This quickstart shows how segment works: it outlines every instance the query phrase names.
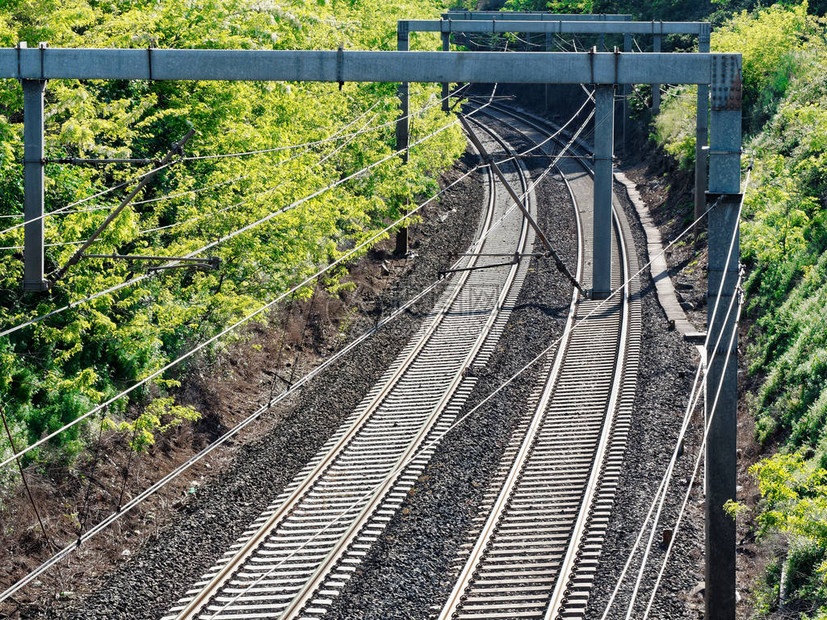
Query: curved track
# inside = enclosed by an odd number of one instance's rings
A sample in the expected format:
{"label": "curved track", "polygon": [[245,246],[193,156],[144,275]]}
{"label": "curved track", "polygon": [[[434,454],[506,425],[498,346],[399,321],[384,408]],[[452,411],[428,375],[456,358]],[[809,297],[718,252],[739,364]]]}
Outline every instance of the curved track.
{"label": "curved track", "polygon": [[[583,618],[600,555],[626,442],[634,394],[640,343],[639,282],[634,277],[619,293],[605,302],[573,298],[565,333],[557,350],[544,361],[545,382],[536,393],[519,432],[515,434],[491,488],[485,512],[469,543],[455,587],[438,618],[459,618]],[[577,209],[583,242],[578,277],[587,289],[590,284],[591,238],[592,184],[588,168],[577,159],[564,159],[557,163]],[[612,251],[614,290],[639,269],[628,224],[621,209],[614,208],[614,235]],[[503,108],[487,114],[508,125],[536,145],[552,134],[538,119]],[[541,147],[552,156],[553,141]]]}
{"label": "curved track", "polygon": [[[506,262],[495,256],[471,256],[461,265],[487,268],[456,273],[431,314],[388,371],[323,448],[227,554],[192,588],[166,618],[274,618],[319,616],[355,570],[371,543],[378,537],[429,460],[439,436],[450,426],[476,382],[470,369],[485,367],[503,330],[528,269],[528,261]],[[518,210],[508,209],[507,193],[488,174],[489,202],[478,232],[481,239],[474,249],[478,254],[511,255],[531,249],[535,236]],[[517,162],[503,168],[513,186],[528,190],[525,170]],[[506,146],[492,133],[482,139],[488,151],[502,159]],[[530,191],[527,200],[531,211],[536,211]]]}

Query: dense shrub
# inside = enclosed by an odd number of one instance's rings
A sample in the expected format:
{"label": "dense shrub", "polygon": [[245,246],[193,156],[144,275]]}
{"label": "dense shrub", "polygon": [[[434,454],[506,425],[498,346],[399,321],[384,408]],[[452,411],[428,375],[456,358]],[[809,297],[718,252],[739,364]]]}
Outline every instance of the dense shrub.
{"label": "dense shrub", "polygon": [[[321,140],[340,131],[345,136],[362,128],[386,126],[353,138],[259,155],[187,161],[163,170],[102,236],[95,253],[183,255],[322,188],[393,152],[393,121],[398,113],[395,84],[321,84],[180,82],[51,81],[47,87],[46,156],[158,158],[192,126],[198,131],[185,150],[191,156],[263,150]],[[0,397],[22,446],[57,428],[155,370],[265,302],[396,219],[404,205],[436,187],[434,178],[465,149],[460,130],[454,126],[411,150],[410,164],[404,168],[397,158],[213,249],[211,255],[221,258],[221,271],[170,271],[0,339]],[[438,0],[348,1],[175,0],[104,3],[88,0],[9,0],[0,6],[0,46],[46,41],[55,46],[277,49],[325,48],[394,49],[397,18],[436,17],[444,7]],[[125,262],[83,260],[47,294],[21,294],[21,251],[0,249],[0,330],[131,278],[136,267]],[[22,211],[22,92],[16,81],[0,81],[0,216],[12,216]],[[145,172],[117,165],[96,168],[47,164],[46,211],[56,210]],[[87,238],[124,194],[114,191],[46,221],[46,244],[73,243]],[[412,86],[412,110],[425,110],[412,119],[412,142],[451,122],[440,110],[435,86]],[[62,266],[78,246],[57,244],[47,249],[47,272]],[[161,378],[134,396],[133,403],[175,384],[178,374]],[[75,451],[82,443],[83,430],[77,427],[54,442]],[[21,245],[22,229],[0,234],[0,247]],[[108,412],[118,418],[127,406],[122,401]],[[414,45],[435,46],[425,35],[414,40]],[[10,454],[7,442],[0,439],[0,457]],[[19,221],[3,217],[0,230]]]}

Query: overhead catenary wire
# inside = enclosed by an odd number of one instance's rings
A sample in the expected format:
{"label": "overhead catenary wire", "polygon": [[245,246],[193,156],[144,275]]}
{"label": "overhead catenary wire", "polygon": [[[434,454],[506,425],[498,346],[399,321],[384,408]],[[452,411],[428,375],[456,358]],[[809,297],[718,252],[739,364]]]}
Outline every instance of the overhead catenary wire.
{"label": "overhead catenary wire", "polygon": [[[207,191],[249,178],[251,174],[245,174],[206,186],[183,191],[143,200],[131,202],[132,206],[150,204],[196,194]],[[327,138],[329,141],[350,137],[340,135],[350,127],[358,122],[368,114],[378,105],[379,101],[377,101],[364,112],[341,127]],[[113,209],[117,205],[103,205],[86,209],[68,211],[61,209],[59,214],[65,214],[98,211],[99,210]],[[295,154],[284,160],[276,162],[275,166],[281,166],[312,150],[313,146],[309,146],[299,153]],[[46,215],[53,215],[59,213],[56,211]],[[295,148],[299,148],[298,144]]]}
{"label": "overhead catenary wire", "polygon": [[[665,492],[664,485],[668,484],[666,475],[661,480],[659,488],[652,503],[636,539],[635,544],[627,559],[626,563],[619,577],[601,618],[601,620],[607,619],[621,586],[635,553],[645,531],[656,502],[662,497],[665,497]],[[667,549],[662,568],[654,587],[652,593],[644,618],[647,617],[654,599],[656,593],[672,547],[677,536],[678,529],[680,525],[680,520],[693,485],[695,475],[703,453],[703,447],[706,441],[708,431],[710,427],[707,426],[700,445],[693,475],[688,486],[687,493],[684,503],[679,511],[678,522],[673,530],[673,534]],[[685,432],[685,427],[688,427],[689,418],[695,409],[702,390],[699,389],[696,394],[690,395],[690,402],[681,428]],[[737,327],[743,305],[742,300],[739,300],[739,306],[736,316],[735,322],[736,326],[730,339],[729,348],[734,342],[734,338],[737,333]],[[627,608],[627,617],[631,617],[637,592],[635,590]],[[715,407],[723,382],[723,376],[719,382],[716,391],[716,395],[713,406],[713,417]],[[676,460],[680,445],[678,442],[674,451],[670,465]],[[733,304],[737,296],[733,296],[727,317],[731,311]],[[657,517],[652,524],[652,531],[656,531],[657,521]],[[646,567],[645,562],[641,562],[640,573],[644,571]],[[698,383],[698,377],[701,373],[701,368],[699,367],[696,377],[696,386]],[[724,372],[729,364],[729,355],[724,364]],[[641,584],[637,584],[638,589]],[[652,542],[650,538],[649,545]],[[711,422],[711,416],[709,422]]]}
{"label": "overhead catenary wire", "polygon": [[[673,530],[673,536],[667,547],[664,559],[660,569],[644,614],[643,620],[649,617],[658,590],[662,580],[683,519],[690,496],[697,476],[704,451],[700,448],[695,461],[692,475]],[[725,380],[725,372],[733,356],[727,356],[723,368],[721,379],[718,384],[713,403],[712,411],[706,423],[703,437],[701,442],[701,448],[705,447],[718,402]],[[735,325],[728,344],[729,349],[733,348],[738,331],[738,326],[743,308],[743,298],[740,298],[735,320]]]}
{"label": "overhead catenary wire", "polygon": [[[204,187],[142,201],[136,201],[129,203],[133,206],[157,202],[187,195],[198,193],[250,178],[250,174],[240,176]],[[179,222],[168,225],[142,230],[136,234],[140,235],[176,227],[192,221],[203,219],[242,205],[264,194],[259,194],[251,198],[248,198],[220,209],[214,212],[200,215],[183,222]],[[314,163],[311,167],[315,167],[326,161],[334,154],[342,149],[354,139],[356,134],[351,134],[347,136],[340,136],[340,138],[346,138],[345,142],[326,155],[318,162]],[[275,167],[286,164],[297,159],[313,149],[309,147],[277,163]],[[82,244],[86,241],[74,241],[45,244],[44,247],[57,247]],[[22,250],[25,246],[0,246],[0,250]],[[98,207],[84,211],[114,209],[116,205],[108,205],[104,207]],[[283,186],[279,185],[266,192],[274,191]],[[360,115],[359,120],[365,116]],[[362,126],[367,126],[371,121]],[[349,123],[346,127],[353,124]]]}
{"label": "overhead catenary wire", "polygon": [[[208,446],[204,450],[134,499],[126,506],[122,506],[122,502],[127,473],[125,472],[117,510],[113,515],[90,530],[87,536],[81,535],[76,544],[64,549],[45,562],[36,570],[36,574],[31,573],[19,581],[0,595],[0,602],[11,596],[30,581],[62,559],[84,540],[95,535],[146,498],[150,496],[193,464],[205,456],[258,417],[263,410],[270,408],[274,402],[271,391],[271,396],[267,404],[258,411],[214,443]],[[296,383],[288,387],[277,400],[281,399],[308,381],[325,367],[352,349],[363,340],[399,315],[439,284],[439,279],[401,307],[389,317],[377,325]],[[442,194],[478,170],[482,166],[476,166],[459,177],[380,232],[350,251],[349,255],[368,245],[419,210],[431,203]],[[289,294],[293,294],[314,277],[318,277],[327,270],[344,260],[347,256],[343,256],[327,267],[280,297],[278,301]],[[462,258],[454,264],[461,264]]]}
{"label": "overhead catenary wire", "polygon": [[[565,157],[564,154],[573,144],[593,115],[589,115],[581,126],[575,132],[570,140],[561,150],[557,155],[551,156],[547,156],[551,161],[544,171],[528,185],[527,189],[520,195],[520,199],[524,200],[554,168],[561,158]],[[490,227],[474,242],[473,247],[476,248],[514,212],[518,207],[516,203],[509,205],[500,217],[492,223]],[[579,111],[561,127],[561,131],[556,132],[554,136],[559,135],[564,128],[574,120],[579,113]],[[495,163],[503,163],[515,159],[512,155]],[[465,116],[469,117],[476,112],[472,112]],[[478,167],[483,168],[488,164],[482,164]]]}
{"label": "overhead catenary wire", "polygon": [[[300,199],[281,209],[275,211],[239,229],[187,254],[183,258],[191,258],[252,229],[329,191],[396,157],[406,149],[399,149],[347,176],[329,184],[313,193]],[[103,296],[133,285],[155,275],[154,273],[148,273],[117,284],[56,309],[4,330],[0,332],[0,338],[40,322],[65,311]],[[458,124],[456,119],[410,144],[409,149]],[[178,264],[172,257],[170,262],[165,266],[174,266]]]}
{"label": "overhead catenary wire", "polygon": [[[654,544],[654,539],[665,502],[669,485],[679,453],[681,444],[689,427],[689,423],[703,392],[702,383],[698,382],[696,374],[696,383],[690,395],[688,405],[675,446],[666,471],[656,492],[634,548],[630,554],[630,558],[634,556],[634,551],[638,546],[644,532],[653,508],[657,505],[650,532],[638,572],[627,611],[627,620],[631,619],[634,606],[638,594],[641,588],[649,556]],[[709,367],[717,355],[717,347],[722,340],[723,332],[718,337],[713,355],[707,362],[703,370],[699,365],[699,373],[702,380],[706,378]],[[736,296],[732,296],[724,321],[727,321],[733,309]],[[719,303],[716,303],[716,311]]]}
{"label": "overhead catenary wire", "polygon": [[[652,548],[655,532],[660,516],[661,511],[666,500],[666,492],[668,488],[668,480],[661,498],[656,517],[652,525],[652,532],[645,550],[633,591],[627,619],[631,619],[631,612],[639,591],[649,554]],[[709,336],[713,333],[720,306],[725,283],[727,279],[725,272],[718,285],[718,290],[716,296],[716,302],[712,310],[706,337],[704,344],[705,348],[709,348]],[[722,326],[719,330],[718,338],[713,349],[713,355],[706,363],[705,378],[718,352],[718,348],[724,333],[724,328],[729,320],[736,297],[734,294],[730,300],[726,315],[722,322]],[[725,265],[729,264],[735,249],[735,244],[738,237],[738,224],[733,229],[726,255]],[[747,176],[744,189],[735,219],[736,223],[741,221],[741,212],[744,206],[744,197],[749,184],[752,168],[751,164],[747,171]],[[741,281],[740,276],[735,286],[736,290],[740,288]],[[725,363],[730,363],[728,355]],[[720,382],[723,383],[723,374]],[[737,320],[735,330],[737,333]]]}
{"label": "overhead catenary wire", "polygon": [[[701,393],[697,376],[691,392],[686,413],[677,439],[675,448],[659,487],[650,505],[649,511],[641,526],[640,531],[608,601],[601,620],[606,620],[639,545],[655,506],[659,502],[657,515],[652,525],[652,533],[649,538],[648,547],[643,559],[629,610],[633,608],[634,599],[639,588],[649,549],[653,542],[654,534],[664,502],[669,483],[678,457],[678,452],[688,427],[689,421]],[[709,324],[710,328],[715,324],[722,297],[723,288],[726,278],[722,278],[719,284],[716,298]],[[747,169],[747,174],[736,220],[740,222],[744,201],[750,183],[753,166],[751,162]],[[734,251],[738,230],[736,226],[730,239],[725,264],[729,264]],[[723,331],[722,329],[713,348],[713,355],[706,363],[706,369],[710,366],[717,354]],[[704,217],[721,201],[720,197],[690,226],[693,227],[700,219]],[[727,324],[735,299],[735,295],[731,299],[723,324]],[[712,330],[708,329],[704,347],[708,348],[710,334]],[[702,377],[706,376],[705,370]],[[701,372],[701,366],[697,372]]]}
{"label": "overhead catenary wire", "polygon": [[[564,154],[572,146],[593,116],[595,111],[592,111],[579,128],[575,132],[567,144],[563,147],[559,153],[553,156],[547,156],[551,161],[544,171],[533,180],[529,185],[526,191],[521,194],[520,199],[524,200],[529,193],[536,188],[539,184],[554,168],[561,159],[566,156]],[[516,202],[508,207],[501,217],[493,223],[491,227],[484,233],[483,238],[488,235],[508,217],[514,210],[518,208]],[[508,158],[501,160],[504,162],[514,158]]]}
{"label": "overhead catenary wire", "polygon": [[[251,175],[247,174],[204,187],[141,201],[130,202],[131,206],[153,203],[198,193],[250,178]],[[280,166],[295,160],[310,151],[313,147],[309,147],[291,156],[283,161],[277,162],[276,167]],[[114,209],[117,205],[108,205],[81,210],[69,211],[61,214],[98,211]],[[59,247],[71,245],[82,245],[86,241],[74,241],[44,244],[44,247]],[[175,227],[183,223],[177,223],[164,226],[138,231],[139,235]],[[204,214],[193,219],[201,219],[243,204],[250,200],[244,200],[210,214]],[[22,250],[25,246],[2,246],[0,250]],[[348,136],[340,136],[339,139],[347,138],[346,144],[355,139],[356,133]],[[321,161],[313,165],[315,166],[329,158],[331,154],[327,154]],[[333,152],[338,152],[343,146],[338,146]],[[56,215],[56,211],[45,215]],[[29,221],[35,221],[40,217]],[[20,225],[26,225],[26,221]]]}
{"label": "overhead catenary wire", "polygon": [[23,467],[18,457],[18,453],[11,430],[8,423],[5,413],[5,408],[0,403],[0,418],[4,427],[12,452],[15,456],[14,458],[17,464],[19,473],[29,501],[47,545],[52,549],[57,549],[44,525],[42,518],[41,519],[40,511],[27,481]]}
{"label": "overhead catenary wire", "polygon": [[[182,162],[266,154],[302,148],[312,149],[313,147],[341,139],[357,137],[395,125],[402,118],[412,118],[420,115],[429,109],[439,105],[446,98],[442,98],[429,103],[422,108],[408,114],[377,126],[366,128],[352,134],[340,135],[341,129],[334,134],[319,140],[253,151],[197,156],[190,156],[177,159],[176,162]],[[68,213],[70,209],[127,186],[136,181],[140,180],[147,175],[154,174],[172,164],[168,164],[163,166],[159,166],[110,188],[101,191],[88,197],[22,222],[0,231],[1,236],[47,217]],[[115,208],[116,205],[108,205],[89,209],[89,211]],[[465,84],[455,92],[450,94],[450,98],[471,85]],[[157,200],[151,199],[144,201],[139,201],[132,204],[146,204]],[[194,194],[196,190],[190,190],[180,195]],[[377,101],[369,110],[373,109],[378,103]],[[233,180],[241,180],[246,177],[240,177]],[[365,112],[358,119],[364,118]],[[199,191],[206,191],[206,187]]]}
{"label": "overhead catenary wire", "polygon": [[[647,525],[654,511],[658,499],[665,496],[664,489],[668,486],[680,453],[682,444],[703,391],[701,382],[705,377],[703,365],[699,364],[689,396],[686,409],[671,458],[665,474],[661,480],[652,502],[623,568],[601,619],[605,620],[618,593],[626,574],[630,567],[638,547],[645,533]],[[657,514],[652,527],[658,522]],[[657,508],[662,508],[662,502]]]}
{"label": "overhead catenary wire", "polygon": [[[167,230],[207,218],[233,209],[274,192],[284,187],[285,183],[281,183],[268,189],[221,208],[213,212],[201,214],[189,219],[167,225],[142,230],[138,232],[138,236],[163,230]],[[310,166],[310,169],[317,168],[343,149],[355,139],[352,135],[321,159]],[[306,153],[311,149],[306,149],[279,164],[285,163]]]}
{"label": "overhead catenary wire", "polygon": [[[693,222],[664,247],[660,253],[644,265],[606,298],[599,303],[569,330],[525,365],[476,405],[467,413],[456,421],[430,444],[421,448],[427,451],[466,420],[488,401],[519,377],[557,346],[559,341],[596,313],[635,278],[645,272],[651,265],[654,260],[664,255],[666,251],[688,234],[694,227],[715,205],[713,205],[703,215]],[[267,403],[256,412],[213,443],[206,447],[201,452],[134,498],[118,512],[112,515],[91,529],[82,539],[85,540],[104,530],[109,525],[157,491],[244,428],[251,423],[273,403]],[[11,596],[69,554],[76,546],[71,545],[52,557],[36,569],[21,579],[0,595],[0,602]],[[281,394],[285,395],[290,394],[313,376],[315,372],[321,371],[323,365],[313,370],[302,379]],[[389,226],[384,231],[390,230],[436,197],[436,195],[418,206]],[[445,191],[480,167],[471,170],[439,192]],[[310,277],[292,291],[296,290],[322,273]],[[406,468],[408,461],[400,465],[399,469]],[[399,470],[389,472],[388,476],[395,475]],[[345,508],[345,514],[349,513],[352,507]],[[292,554],[281,561],[290,560]],[[409,458],[416,459],[416,453]],[[297,553],[302,546],[292,552]],[[400,308],[394,316],[404,309]],[[373,240],[365,241],[364,245]]]}
{"label": "overhead catenary wire", "polygon": [[[44,247],[58,247],[80,245],[86,242],[84,241],[72,241],[70,242],[60,242],[54,243],[44,244]],[[23,250],[25,246],[1,246],[0,250]],[[101,242],[100,238],[93,243]]]}
{"label": "overhead catenary wire", "polygon": [[[551,160],[546,169],[529,184],[525,192],[520,195],[520,199],[524,200],[554,168],[567,151],[569,150],[592,117],[593,111],[584,121],[582,125],[573,133],[571,138],[555,156],[546,156]],[[489,226],[474,243],[472,247],[476,248],[518,208],[515,202],[505,209],[502,215]],[[579,110],[547,140],[543,140],[538,146],[542,145],[561,134],[568,125],[572,123],[582,110],[584,105]],[[507,162],[516,158],[511,156],[495,162],[499,164]],[[530,148],[517,156],[519,157],[530,152],[534,149]],[[484,168],[488,164],[481,164],[479,168]],[[465,116],[471,117],[476,111]]]}
{"label": "overhead catenary wire", "polygon": [[369,491],[344,508],[333,520],[269,569],[247,584],[234,596],[229,598],[219,609],[208,618],[213,619],[242,595],[246,590],[255,586],[292,558],[305,547],[332,527],[347,515],[356,510],[359,504],[370,497],[393,477],[399,474],[422,453],[431,449],[457,428],[497,394],[550,353],[565,338],[600,310],[621,291],[625,290],[629,283],[649,268],[653,261],[661,256],[691,230],[697,222],[696,220],[663,249],[659,255],[653,258],[626,280],[605,299],[601,301],[588,313],[575,323],[553,342],[504,382],[491,392],[465,414],[455,420],[447,429],[440,433],[429,443],[423,446],[406,460],[391,471]]}
{"label": "overhead catenary wire", "polygon": [[[723,291],[727,279],[725,271],[719,283],[716,298],[717,302],[713,308],[709,323],[705,346],[709,348],[709,337],[715,327]],[[707,373],[717,353],[720,341],[724,333],[724,329],[728,322],[736,298],[734,294],[731,299],[727,313],[719,328],[719,334],[713,350],[713,356],[706,364]],[[646,566],[646,561],[653,542],[653,534],[649,540],[639,572],[629,609],[629,615],[635,601]],[[736,222],[740,223],[746,193],[751,179],[752,162],[748,167],[744,188],[736,215]],[[735,224],[724,264],[729,265],[736,246],[739,226]],[[737,327],[741,311],[740,305],[733,330],[733,339],[737,333]],[[722,373],[717,392],[718,396],[723,386],[725,373]],[[707,427],[698,455],[702,454],[708,431]],[[716,409],[717,399],[717,394],[710,415],[709,423]],[[661,501],[661,508],[665,501],[666,489],[664,489]],[[736,290],[740,289],[741,279],[740,276],[735,286]],[[724,368],[729,364],[731,356],[727,355]],[[652,524],[652,535],[657,525],[657,519]],[[731,341],[727,350],[731,350],[733,341]]]}
{"label": "overhead catenary wire", "polygon": [[[333,141],[333,137],[329,137],[318,140],[299,144],[276,147],[251,151],[195,156],[189,156],[182,158],[182,161],[196,161],[240,157],[272,153],[300,148],[313,147]],[[466,84],[447,96],[433,101],[419,110],[394,119],[383,124],[365,129],[345,137],[355,137],[380,130],[388,127],[395,126],[399,120],[416,117],[433,107],[437,106],[447,99],[454,96],[462,90],[471,86]]]}
{"label": "overhead catenary wire", "polygon": [[[360,336],[324,362],[309,372],[274,398],[272,397],[252,414],[212,443],[205,447],[197,454],[126,503],[122,503],[128,472],[128,464],[121,490],[117,510],[108,517],[90,529],[80,537],[81,544],[96,535],[172,481],[255,421],[273,405],[292,394],[351,351],[367,338],[401,315],[440,284],[442,278],[432,283],[413,298],[397,309],[389,316]],[[0,594],[0,602],[4,601],[71,553],[77,547],[77,543],[72,543],[54,555]],[[477,171],[481,167],[474,167],[419,205],[417,209],[421,208],[432,202],[442,194]],[[390,230],[410,215],[413,211],[387,227],[381,234]],[[463,263],[464,258],[454,263],[457,265]],[[292,292],[300,289],[300,284]],[[372,239],[364,243],[371,243]]]}
{"label": "overhead catenary wire", "polygon": [[[470,85],[464,85],[446,97],[431,103],[416,111],[384,124],[369,128],[370,123],[375,119],[376,115],[356,131],[348,134],[340,135],[344,129],[354,124],[366,116],[378,103],[373,104],[369,110],[350,122],[336,133],[322,140],[289,147],[277,147],[281,150],[292,148],[306,147],[301,152],[275,164],[280,166],[294,160],[312,150],[314,146],[336,140],[345,140],[345,142],[323,157],[322,161],[314,163],[314,167],[326,161],[346,145],[362,135],[384,128],[396,123],[400,120],[421,115],[426,110],[436,106],[446,99],[455,96]],[[133,203],[135,205],[151,203],[192,194],[214,188],[221,185],[236,181],[248,179],[251,175],[245,175],[205,188],[196,189]],[[181,223],[175,223],[169,225],[140,231],[139,235],[175,227]],[[223,208],[215,213],[226,211],[249,201],[245,199],[227,207]],[[201,219],[214,214],[203,215],[193,219]],[[259,153],[251,151],[243,154]]]}
{"label": "overhead catenary wire", "polygon": [[1,236],[32,223],[36,222],[48,217],[62,213],[67,210],[80,205],[117,190],[125,187],[150,175],[153,175],[170,166],[174,161],[160,166],[157,166],[145,172],[131,178],[110,188],[101,191],[88,197],[69,204],[55,210],[24,221],[0,231]]}
{"label": "overhead catenary wire", "polygon": [[702,391],[699,387],[703,376],[703,367],[699,364],[690,393],[686,410],[671,459],[666,472],[659,485],[649,509],[644,519],[635,541],[613,589],[601,620],[606,620],[633,560],[636,552],[646,531],[646,527],[655,509],[656,502],[663,492],[664,486],[671,477],[683,439],[690,423]]}
{"label": "overhead catenary wire", "polygon": [[[225,335],[239,326],[247,322],[294,291],[304,286],[305,282],[285,293],[206,341],[200,344],[101,404],[30,445],[21,452],[21,456],[36,448],[135,390]],[[401,149],[295,202],[235,231],[184,256],[190,258],[218,245],[314,198],[331,189],[360,175],[399,154]],[[423,202],[404,216],[369,239],[343,255],[316,274],[318,276],[347,259],[360,249],[409,217],[424,206]],[[81,302],[77,302],[51,312],[13,328],[0,332],[1,337],[75,306]],[[87,298],[82,301],[87,301],[150,277],[150,273],[117,285]],[[410,145],[414,146],[447,129],[459,122],[455,120]],[[0,468],[4,467],[14,459],[10,458],[0,463]],[[169,264],[176,264],[174,260]]]}

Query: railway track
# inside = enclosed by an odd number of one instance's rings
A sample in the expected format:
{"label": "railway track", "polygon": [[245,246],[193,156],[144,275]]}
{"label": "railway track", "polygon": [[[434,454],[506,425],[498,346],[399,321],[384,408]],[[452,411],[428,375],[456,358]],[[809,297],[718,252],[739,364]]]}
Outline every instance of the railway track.
{"label": "railway track", "polygon": [[[548,378],[536,389],[518,432],[514,435],[488,493],[476,527],[456,565],[461,566],[455,586],[439,615],[440,620],[488,618],[584,618],[612,506],[630,423],[640,345],[640,284],[634,277],[619,294],[605,302],[573,298],[562,343],[545,361],[542,375]],[[563,159],[557,164],[576,206],[582,242],[578,277],[588,289],[591,239],[591,178],[587,166],[577,159]],[[622,209],[613,208],[614,234],[612,252],[613,290],[639,270],[630,230]],[[536,145],[553,133],[537,118],[495,107],[485,113],[510,127]],[[554,146],[550,141],[542,150],[552,156]]]}
{"label": "railway track", "polygon": [[[502,256],[530,251],[535,235],[522,217],[488,170],[488,204],[477,232],[481,240],[459,268],[483,268],[456,272],[431,314],[388,371],[318,454],[224,556],[165,618],[309,618],[322,617],[386,526],[425,467],[441,435],[451,426],[474,386],[474,369],[484,368],[495,349],[528,268],[528,261],[504,262]],[[630,421],[640,343],[639,282],[634,278],[608,302],[581,299],[573,292],[565,333],[560,345],[543,360],[537,387],[504,456],[463,555],[457,559],[457,583],[439,618],[583,618],[612,505]],[[562,159],[557,166],[570,192],[577,218],[580,241],[577,275],[586,288],[590,286],[592,183],[587,167],[575,159]],[[617,288],[638,269],[629,227],[622,210],[614,209],[613,287]],[[551,132],[539,119],[492,105],[485,113],[534,145],[546,140]],[[498,160],[514,154],[513,148],[492,130],[475,124],[486,149]],[[502,166],[510,183],[526,192],[531,183],[518,158]],[[536,214],[535,198],[529,190],[526,202],[532,216]],[[555,148],[553,140],[540,148],[551,156]]]}
{"label": "railway track", "polygon": [[[479,228],[475,254],[462,261],[461,267],[486,268],[456,272],[430,315],[382,378],[310,463],[300,472],[268,510],[259,517],[225,556],[191,589],[166,618],[276,618],[321,616],[354,571],[372,543],[377,539],[428,462],[437,441],[454,420],[474,386],[474,369],[484,367],[493,353],[528,270],[528,261],[503,261],[502,255],[514,255],[532,247],[534,234],[519,210],[507,210],[508,196],[488,170],[488,203]],[[518,161],[503,167],[511,185],[528,190],[527,172]],[[507,154],[507,145],[492,132],[480,136],[488,150],[500,159]],[[526,201],[531,212],[537,213],[533,194],[529,193]]]}

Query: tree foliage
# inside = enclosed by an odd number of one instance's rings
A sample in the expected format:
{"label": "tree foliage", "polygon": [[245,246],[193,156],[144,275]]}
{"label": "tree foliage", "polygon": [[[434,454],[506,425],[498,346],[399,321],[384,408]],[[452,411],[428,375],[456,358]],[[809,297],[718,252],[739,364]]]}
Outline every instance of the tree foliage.
{"label": "tree foliage", "polygon": [[[808,459],[799,451],[766,459],[753,466],[750,471],[758,480],[765,508],[758,518],[760,536],[783,534],[788,538],[789,547],[785,561],[786,571],[770,571],[757,600],[759,613],[766,614],[776,608],[778,591],[783,585],[788,601],[807,600],[811,608],[817,608],[816,614],[806,616],[814,620],[827,618],[827,471]],[[775,594],[767,597],[766,590]],[[785,583],[780,583],[783,575]]]}
{"label": "tree foliage", "polygon": [[[92,247],[96,253],[184,255],[320,189],[394,152],[393,122],[398,113],[395,84],[332,84],[308,83],[89,81],[50,81],[46,97],[46,157],[159,158],[193,126],[197,133],[185,149],[191,159],[162,170]],[[460,131],[453,127],[412,148],[407,167],[396,158],[216,247],[209,253],[222,259],[220,271],[173,270],[101,297],[0,340],[0,395],[22,444],[34,441],[151,373],[366,239],[401,215],[404,205],[436,187],[435,177],[465,149]],[[47,41],[53,46],[269,49],[395,49],[396,19],[437,16],[443,7],[438,0],[391,0],[380,4],[361,0],[164,0],[135,0],[107,3],[89,0],[10,0],[0,5],[0,46]],[[123,195],[124,189],[89,199],[148,170],[117,165],[82,167],[53,163],[47,165],[46,212],[85,201],[46,221],[47,273],[66,263],[81,242],[97,227]],[[129,279],[141,267],[121,261],[82,260],[47,294],[24,294],[20,291],[22,228],[0,234],[0,254],[0,328],[9,327]],[[22,212],[22,92],[16,81],[0,82],[0,216],[13,216]],[[412,142],[452,122],[440,110],[435,86],[412,86]],[[157,379],[134,396],[137,402],[168,387],[180,372]],[[57,444],[76,450],[84,436],[77,427],[61,435]],[[123,417],[126,399],[114,404],[109,414]],[[264,150],[272,152],[238,157],[210,156]],[[0,217],[0,230],[21,220]],[[421,36],[415,45],[434,45]],[[333,285],[340,269],[325,282]],[[0,440],[0,453],[10,448]]]}

